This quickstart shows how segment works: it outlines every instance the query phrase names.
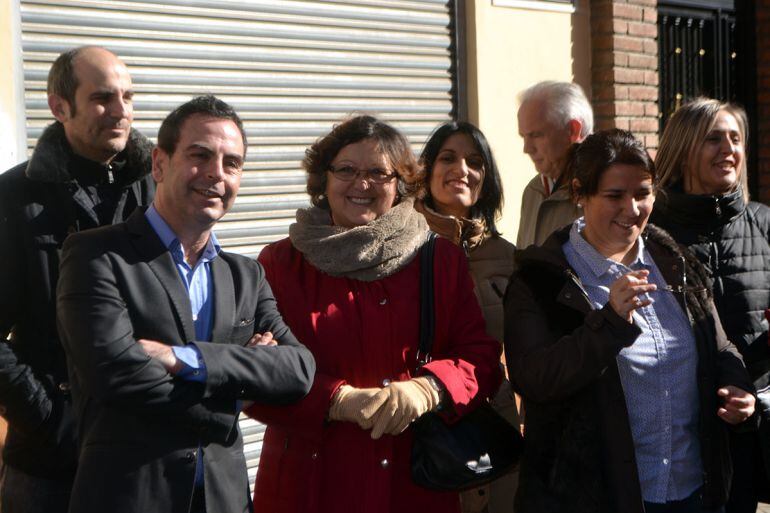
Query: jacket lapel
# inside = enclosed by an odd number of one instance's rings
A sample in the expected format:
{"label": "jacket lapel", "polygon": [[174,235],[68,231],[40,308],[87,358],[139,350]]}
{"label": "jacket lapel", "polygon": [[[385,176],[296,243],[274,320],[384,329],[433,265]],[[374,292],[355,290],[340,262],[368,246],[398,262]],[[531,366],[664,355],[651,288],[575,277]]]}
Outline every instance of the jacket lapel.
{"label": "jacket lapel", "polygon": [[133,236],[131,241],[137,251],[147,263],[166,291],[177,317],[178,323],[182,328],[184,339],[188,342],[195,340],[195,333],[190,302],[187,291],[179,275],[174,262],[170,254],[148,222],[144,214],[146,208],[137,208],[127,221],[128,230]]}
{"label": "jacket lapel", "polygon": [[214,296],[214,310],[212,334],[211,342],[225,343],[229,343],[234,322],[236,308],[234,287],[232,273],[229,266],[223,257],[219,256],[210,262]]}

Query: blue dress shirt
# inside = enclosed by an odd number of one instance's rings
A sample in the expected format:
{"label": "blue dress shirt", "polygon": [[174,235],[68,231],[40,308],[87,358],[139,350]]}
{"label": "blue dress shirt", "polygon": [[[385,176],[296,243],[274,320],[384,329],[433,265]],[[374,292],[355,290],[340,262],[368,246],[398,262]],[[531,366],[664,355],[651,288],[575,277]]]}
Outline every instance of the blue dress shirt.
{"label": "blue dress shirt", "polygon": [[[214,291],[211,276],[210,262],[217,256],[221,248],[213,232],[212,232],[200,257],[192,268],[184,259],[184,249],[174,232],[157,211],[153,203],[145,213],[147,220],[171,255],[181,279],[187,289],[191,307],[196,341],[201,342],[210,341],[212,332]],[[207,376],[206,367],[200,352],[192,340],[188,345],[183,347],[176,346],[171,349],[183,365],[182,370],[175,375],[180,378],[192,381],[205,382]],[[196,486],[202,486],[204,482],[204,474],[202,458],[198,457],[196,463],[196,473],[195,480]]]}
{"label": "blue dress shirt", "polygon": [[[196,341],[210,341],[211,337],[213,318],[213,286],[211,275],[210,263],[218,254],[221,248],[214,234],[210,235],[202,254],[194,266],[190,267],[184,257],[184,248],[171,228],[160,215],[152,204],[145,213],[146,218],[163,243],[167,247],[179,274],[188,292],[194,325]],[[176,356],[183,364],[183,369],[177,376],[186,379],[205,382],[206,378],[206,368],[199,352],[193,343],[183,347],[176,347],[172,348]]]}
{"label": "blue dress shirt", "polygon": [[609,301],[609,288],[617,279],[633,270],[649,269],[648,283],[655,283],[659,289],[649,294],[653,304],[634,310],[633,321],[643,331],[632,345],[622,349],[617,357],[618,368],[627,406],[643,498],[645,502],[662,503],[687,498],[702,486],[702,467],[699,436],[699,398],[697,384],[697,354],[695,338],[688,317],[672,292],[665,290],[666,282],[646,249],[642,237],[638,239],[636,257],[629,267],[606,258],[582,237],[584,221],[582,217],[573,223],[568,242],[562,246],[567,260],[579,277],[594,307],[601,308]]}

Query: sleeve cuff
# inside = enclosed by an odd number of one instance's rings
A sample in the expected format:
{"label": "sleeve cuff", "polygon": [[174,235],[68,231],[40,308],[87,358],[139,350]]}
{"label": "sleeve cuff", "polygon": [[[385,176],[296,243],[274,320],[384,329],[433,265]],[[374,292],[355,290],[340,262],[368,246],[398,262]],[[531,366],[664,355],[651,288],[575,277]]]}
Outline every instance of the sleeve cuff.
{"label": "sleeve cuff", "polygon": [[202,356],[200,350],[192,343],[185,346],[176,346],[171,348],[177,358],[182,364],[182,369],[175,375],[180,378],[189,381],[205,383],[207,376],[207,370]]}

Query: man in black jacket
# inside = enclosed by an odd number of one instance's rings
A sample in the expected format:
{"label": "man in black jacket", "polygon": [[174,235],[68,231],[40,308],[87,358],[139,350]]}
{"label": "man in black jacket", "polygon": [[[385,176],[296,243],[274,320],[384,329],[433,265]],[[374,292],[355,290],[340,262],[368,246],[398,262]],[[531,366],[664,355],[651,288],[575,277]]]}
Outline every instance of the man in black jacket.
{"label": "man in black jacket", "polygon": [[57,121],[44,130],[29,160],[0,175],[0,413],[10,424],[3,456],[5,465],[0,501],[2,513],[66,512],[77,460],[75,434],[65,356],[56,329],[55,291],[58,278],[60,248],[68,234],[122,221],[138,206],[152,201],[155,185],[150,174],[152,143],[132,128],[132,82],[124,63],[110,52],[100,47],[79,47],[59,55],[48,76],[48,105]]}

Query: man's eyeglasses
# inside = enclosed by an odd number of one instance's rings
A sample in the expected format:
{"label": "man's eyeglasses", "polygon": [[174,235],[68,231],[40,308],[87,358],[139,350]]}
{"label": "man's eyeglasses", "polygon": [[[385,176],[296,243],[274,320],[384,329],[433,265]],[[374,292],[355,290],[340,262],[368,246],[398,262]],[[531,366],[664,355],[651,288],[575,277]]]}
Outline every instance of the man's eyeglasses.
{"label": "man's eyeglasses", "polygon": [[391,173],[379,168],[363,169],[359,169],[352,166],[344,165],[345,166],[336,167],[330,166],[328,170],[338,179],[344,181],[352,181],[361,176],[366,180],[374,183],[381,184],[387,183],[396,177],[396,173]]}

